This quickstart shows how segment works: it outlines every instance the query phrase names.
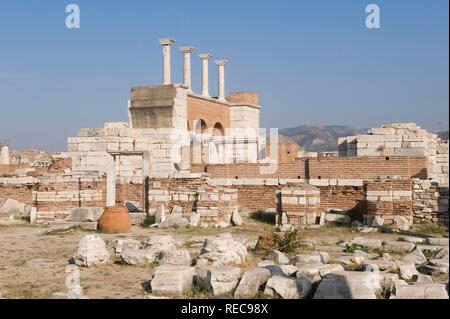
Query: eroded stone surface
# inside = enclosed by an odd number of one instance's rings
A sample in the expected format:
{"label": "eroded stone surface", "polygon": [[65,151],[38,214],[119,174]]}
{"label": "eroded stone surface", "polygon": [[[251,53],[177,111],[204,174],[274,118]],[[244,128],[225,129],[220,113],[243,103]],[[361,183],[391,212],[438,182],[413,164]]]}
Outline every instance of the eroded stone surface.
{"label": "eroded stone surface", "polygon": [[304,278],[290,278],[279,276],[273,276],[267,281],[266,286],[264,293],[270,296],[278,295],[284,299],[302,299],[307,298],[311,291],[311,284],[308,279]]}
{"label": "eroded stone surface", "polygon": [[377,293],[381,290],[380,277],[373,273],[369,272],[356,272],[343,271],[330,273],[323,278],[318,287],[314,295],[314,299],[376,299]]}
{"label": "eroded stone surface", "polygon": [[229,236],[221,234],[217,237],[213,238],[207,238],[204,243],[200,256],[197,258],[196,263],[198,265],[214,265],[218,266],[220,265],[239,264],[244,263],[247,255],[247,250],[245,246],[241,243],[233,239],[229,233]]}
{"label": "eroded stone surface", "polygon": [[194,274],[195,274],[195,267],[172,265],[163,265],[155,268],[153,277],[151,281],[151,289],[152,293],[163,293],[178,294],[186,294],[192,290]]}
{"label": "eroded stone surface", "polygon": [[215,295],[223,294],[231,291],[236,288],[241,272],[240,268],[231,266],[216,266],[212,267],[208,267],[202,268],[197,271],[197,285],[206,291],[211,292]]}
{"label": "eroded stone surface", "polygon": [[243,275],[235,292],[234,296],[237,298],[250,298],[255,296],[258,292],[261,286],[267,282],[271,275],[270,271],[268,269],[258,268],[254,268],[246,271]]}
{"label": "eroded stone surface", "polygon": [[74,257],[74,260],[77,265],[82,266],[89,267],[95,265],[95,266],[106,264],[109,260],[110,255],[102,238],[97,235],[88,235],[83,237],[79,243],[77,251]]}

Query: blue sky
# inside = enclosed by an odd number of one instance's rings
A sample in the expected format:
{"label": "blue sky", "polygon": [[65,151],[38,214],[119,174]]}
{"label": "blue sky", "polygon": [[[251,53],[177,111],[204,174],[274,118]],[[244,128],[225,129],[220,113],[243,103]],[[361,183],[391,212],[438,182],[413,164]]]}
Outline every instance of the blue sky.
{"label": "blue sky", "polygon": [[[216,59],[225,58],[231,62],[226,66],[226,91],[256,90],[261,93],[261,126],[283,128],[306,124],[339,124],[360,127],[376,127],[384,123],[399,122],[415,122],[430,130],[448,129],[449,79],[448,0],[394,0],[387,1],[337,0],[197,1],[150,1],[130,0],[126,1],[76,0],[72,1],[0,0],[0,139],[7,139],[16,149],[35,148],[53,150],[66,150],[66,137],[75,135],[78,128],[102,126],[105,121],[127,121],[126,105],[131,86],[161,84],[162,54],[157,38],[169,36],[177,40],[172,56],[172,77],[174,82],[182,82],[182,57],[176,48],[190,44],[198,48],[192,66],[193,89],[200,92],[200,63],[197,53],[211,52]],[[81,11],[81,29],[71,31],[65,27],[65,6],[70,3],[79,4]],[[365,27],[365,7],[370,3],[379,4],[381,11],[381,29],[371,31]],[[215,66],[211,65],[210,84],[212,95],[217,91]]]}

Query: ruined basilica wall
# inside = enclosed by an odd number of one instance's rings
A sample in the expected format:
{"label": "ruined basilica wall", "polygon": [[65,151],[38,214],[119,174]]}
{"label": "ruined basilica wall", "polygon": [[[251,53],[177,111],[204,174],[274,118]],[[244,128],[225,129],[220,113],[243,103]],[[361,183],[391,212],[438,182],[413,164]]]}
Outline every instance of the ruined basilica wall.
{"label": "ruined basilica wall", "polygon": [[220,123],[224,129],[231,127],[230,122],[230,108],[226,104],[216,100],[216,99],[202,97],[193,94],[189,94],[187,98],[187,120],[190,126],[190,131],[195,130],[194,125],[195,121],[202,119],[206,122],[207,129],[212,129],[216,123]]}
{"label": "ruined basilica wall", "polygon": [[366,135],[343,137],[338,140],[338,150],[339,156],[420,156],[427,157],[429,164],[428,171],[429,177],[444,185],[448,185],[448,172],[449,162],[448,141],[443,141],[435,134],[428,132],[417,125],[413,123],[401,123],[397,124],[384,125],[380,128],[371,128]]}
{"label": "ruined basilica wall", "polygon": [[98,171],[103,174],[108,171],[108,162],[111,156],[115,156],[116,174],[118,183],[142,183],[144,176],[157,177],[169,177],[175,170],[174,163],[181,161],[181,148],[189,145],[189,139],[184,131],[167,128],[151,129],[109,128],[107,123],[104,129],[97,129],[94,134],[89,128],[80,130],[77,137],[68,139],[69,152],[73,160],[73,170],[78,171]]}
{"label": "ruined basilica wall", "polygon": [[273,167],[273,171],[267,173],[261,169],[270,167],[269,164],[235,163],[236,164],[194,164],[190,167],[192,172],[206,172],[213,178],[255,178],[320,179],[373,179],[383,176],[427,179],[428,175],[427,171],[428,167],[427,159],[423,157],[398,157],[400,156],[387,159],[383,157],[337,157],[315,158],[296,158],[294,163],[281,163]]}

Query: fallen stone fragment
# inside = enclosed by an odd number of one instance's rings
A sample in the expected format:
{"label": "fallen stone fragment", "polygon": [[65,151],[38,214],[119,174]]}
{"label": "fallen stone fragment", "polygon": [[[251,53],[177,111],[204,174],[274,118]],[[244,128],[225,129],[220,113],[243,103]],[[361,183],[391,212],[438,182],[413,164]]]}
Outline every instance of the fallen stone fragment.
{"label": "fallen stone fragment", "polygon": [[352,258],[351,256],[351,261],[356,264],[361,265],[366,259],[365,257],[361,256],[353,256]]}
{"label": "fallen stone fragment", "polygon": [[447,274],[448,272],[448,266],[439,266],[429,263],[421,266],[420,267],[420,271],[424,273],[432,276],[437,275],[443,274]]}
{"label": "fallen stone fragment", "polygon": [[120,254],[120,258],[123,263],[130,265],[143,265],[150,264],[156,261],[159,251],[156,251],[150,248],[141,249],[125,248]]}
{"label": "fallen stone fragment", "polygon": [[449,259],[449,247],[445,247],[438,250],[435,256],[436,259]]}
{"label": "fallen stone fragment", "polygon": [[408,280],[412,280],[412,279],[414,275],[418,275],[419,273],[416,268],[415,264],[413,262],[397,261],[397,266],[399,270],[399,274],[401,279]]}
{"label": "fallen stone fragment", "polygon": [[110,255],[102,238],[97,235],[88,235],[83,237],[79,243],[77,251],[74,257],[74,260],[77,265],[82,266],[89,267],[94,265],[97,266],[105,264],[109,261]]}
{"label": "fallen stone fragment", "polygon": [[293,260],[294,265],[298,266],[299,265],[306,264],[310,264],[327,263],[329,260],[329,254],[325,252],[319,252],[321,253],[307,254],[300,254],[295,256]]}
{"label": "fallen stone fragment", "polygon": [[410,252],[414,250],[415,246],[415,244],[410,242],[392,241],[388,241],[384,242],[384,248],[388,250],[388,251],[397,252]]}
{"label": "fallen stone fragment", "polygon": [[314,299],[376,299],[377,295],[381,290],[380,277],[371,272],[358,272],[343,271],[339,272],[334,272],[326,275],[319,284],[314,295]]}
{"label": "fallen stone fragment", "polygon": [[241,243],[233,239],[230,234],[227,236],[223,235],[213,238],[207,238],[204,243],[201,253],[198,257],[196,261],[196,265],[213,265],[220,266],[218,265],[240,264],[244,263],[246,259],[247,254],[247,250],[245,246]]}
{"label": "fallen stone fragment", "polygon": [[430,245],[447,246],[448,248],[449,244],[449,238],[428,238],[427,241]]}
{"label": "fallen stone fragment", "polygon": [[192,290],[194,274],[195,274],[195,267],[172,265],[163,265],[155,268],[153,277],[150,284],[152,293],[165,294],[165,293],[174,294],[186,294]]}
{"label": "fallen stone fragment", "polygon": [[394,291],[390,298],[391,299],[448,299],[449,297],[444,284],[426,283],[418,283],[413,285],[406,285],[396,286]]}
{"label": "fallen stone fragment", "polygon": [[441,270],[442,268],[442,273],[448,273],[449,265],[449,259],[432,259],[428,261],[432,266],[439,267]]}
{"label": "fallen stone fragment", "polygon": [[155,214],[155,223],[158,224],[163,223],[166,219],[166,214],[165,207],[162,203],[158,208]]}
{"label": "fallen stone fragment", "polygon": [[102,207],[78,207],[70,210],[69,216],[66,219],[66,221],[79,222],[98,222],[104,210]]}
{"label": "fallen stone fragment", "polygon": [[271,275],[270,271],[268,269],[258,268],[254,268],[246,271],[243,275],[235,292],[234,297],[237,298],[251,298],[255,296],[258,292],[261,286],[262,286],[267,282]]}
{"label": "fallen stone fragment", "polygon": [[176,243],[172,236],[168,235],[156,235],[146,239],[144,246],[147,247],[145,248],[150,247],[156,249],[163,250],[176,249]]}
{"label": "fallen stone fragment", "polygon": [[326,264],[318,263],[320,264],[305,264],[298,266],[298,269],[296,273],[296,277],[301,278],[305,278],[309,280],[312,284],[319,282],[322,278],[321,274],[320,276],[320,268]]}
{"label": "fallen stone fragment", "polygon": [[266,266],[275,265],[275,263],[273,261],[269,260],[265,260],[258,262],[257,267],[260,268],[265,268]]}
{"label": "fallen stone fragment", "polygon": [[117,239],[112,242],[111,246],[116,254],[119,255],[121,254],[123,250],[128,249],[132,249],[136,250],[141,248],[141,242],[137,240],[131,239]]}
{"label": "fallen stone fragment", "polygon": [[281,252],[277,250],[275,250],[271,252],[271,257],[276,263],[281,264],[289,264],[289,258]]}
{"label": "fallen stone fragment", "polygon": [[237,226],[241,226],[244,222],[240,214],[236,211],[235,210],[232,214],[231,220],[234,225]]}
{"label": "fallen stone fragment", "polygon": [[192,259],[188,250],[184,249],[174,249],[172,250],[162,250],[159,255],[158,262],[161,265],[167,264],[172,265],[178,265],[191,266],[192,262]]}
{"label": "fallen stone fragment", "polygon": [[372,226],[373,227],[382,227],[384,224],[384,219],[378,216],[377,216],[373,219]]}
{"label": "fallen stone fragment", "polygon": [[344,271],[344,267],[339,264],[328,264],[320,266],[319,271],[319,273],[321,277],[325,277],[328,274],[333,272],[337,272]]}
{"label": "fallen stone fragment", "polygon": [[354,237],[350,243],[350,244],[354,244],[362,246],[366,246],[373,249],[381,248],[382,246],[382,242],[380,239],[376,239],[361,237]]}
{"label": "fallen stone fragment", "polygon": [[418,249],[415,249],[415,250],[408,254],[403,256],[402,259],[403,261],[408,262],[412,262],[416,265],[420,265],[427,262],[427,259],[423,253],[422,250]]}
{"label": "fallen stone fragment", "polygon": [[136,201],[132,201],[126,200],[124,201],[124,205],[130,213],[131,213],[139,211],[140,207],[140,203]]}
{"label": "fallen stone fragment", "polygon": [[400,280],[398,276],[399,275],[395,273],[385,272],[380,272],[380,283],[383,288],[387,291],[391,291],[393,288],[394,283],[399,281]]}
{"label": "fallen stone fragment", "polygon": [[215,295],[223,294],[231,291],[236,288],[241,272],[240,268],[231,266],[216,266],[212,267],[201,268],[197,271],[196,282],[199,287],[206,291],[211,292]]}
{"label": "fallen stone fragment", "polygon": [[273,276],[267,281],[265,289],[264,294],[271,296],[279,295],[282,299],[304,299],[308,297],[311,291],[311,284],[308,279],[302,278],[290,278],[279,276]]}
{"label": "fallen stone fragment", "polygon": [[189,225],[190,227],[194,227],[194,228],[198,227],[200,220],[200,216],[201,218],[200,214],[196,213],[192,215],[191,214],[189,221]]}
{"label": "fallen stone fragment", "polygon": [[380,259],[382,260],[372,260],[365,262],[362,266],[364,270],[366,270],[372,267],[373,268],[377,268],[382,271],[396,271],[397,269],[397,264],[393,261]]}
{"label": "fallen stone fragment", "polygon": [[296,266],[292,265],[266,265],[268,266],[264,267],[270,271],[272,276],[286,276],[288,277],[294,274],[298,271],[298,268]]}
{"label": "fallen stone fragment", "polygon": [[417,244],[421,244],[425,242],[426,240],[425,238],[412,236],[406,236],[402,235],[401,238],[408,242],[411,242]]}
{"label": "fallen stone fragment", "polygon": [[410,221],[406,218],[402,216],[393,216],[393,224],[394,228],[404,231],[408,231],[410,228]]}
{"label": "fallen stone fragment", "polygon": [[431,276],[422,274],[416,274],[418,275],[413,275],[412,280],[412,282],[417,283],[432,283],[434,282]]}

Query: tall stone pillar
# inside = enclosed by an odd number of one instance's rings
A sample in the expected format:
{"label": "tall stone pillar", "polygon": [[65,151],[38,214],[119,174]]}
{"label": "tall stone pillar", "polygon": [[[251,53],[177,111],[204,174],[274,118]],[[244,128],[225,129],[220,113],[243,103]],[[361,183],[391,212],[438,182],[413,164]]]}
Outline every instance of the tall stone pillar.
{"label": "tall stone pillar", "polygon": [[159,43],[163,46],[163,84],[167,85],[172,84],[171,79],[171,59],[170,55],[171,51],[171,47],[175,42],[175,40],[168,38],[162,38],[164,39],[159,39]]}
{"label": "tall stone pillar", "polygon": [[201,94],[206,97],[210,97],[209,92],[209,74],[208,65],[209,61],[212,57],[212,55],[208,53],[206,54],[200,54],[199,56],[202,62],[202,92]]}
{"label": "tall stone pillar", "polygon": [[183,82],[184,86],[186,86],[190,92],[192,92],[191,77],[191,54],[196,50],[194,47],[188,46],[187,47],[183,47],[179,48],[180,52],[183,53],[184,57],[184,65]]}
{"label": "tall stone pillar", "polygon": [[226,101],[225,98],[225,64],[229,63],[228,62],[227,60],[218,60],[214,62],[218,65],[218,99],[221,101]]}

